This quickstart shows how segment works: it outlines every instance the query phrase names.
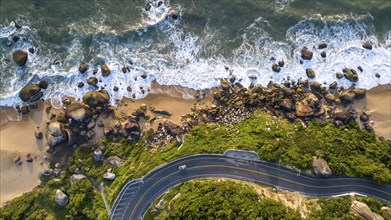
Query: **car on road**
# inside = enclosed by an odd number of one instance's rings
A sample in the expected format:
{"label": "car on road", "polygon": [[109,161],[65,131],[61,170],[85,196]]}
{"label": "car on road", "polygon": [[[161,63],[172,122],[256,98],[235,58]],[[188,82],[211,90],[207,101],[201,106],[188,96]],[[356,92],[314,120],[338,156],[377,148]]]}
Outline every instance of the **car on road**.
{"label": "car on road", "polygon": [[180,167],[179,165],[179,170],[184,170],[188,167],[185,165],[181,165]]}

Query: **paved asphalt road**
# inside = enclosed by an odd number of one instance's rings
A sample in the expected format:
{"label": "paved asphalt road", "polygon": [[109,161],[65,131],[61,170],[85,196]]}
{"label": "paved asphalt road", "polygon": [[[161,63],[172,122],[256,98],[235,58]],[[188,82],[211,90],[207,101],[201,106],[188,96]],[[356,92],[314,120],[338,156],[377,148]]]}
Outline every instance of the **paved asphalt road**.
{"label": "paved asphalt road", "polygon": [[[354,192],[357,193],[375,197],[387,201],[391,201],[391,185],[380,185],[372,181],[366,179],[345,177],[329,178],[316,178],[301,174],[300,175],[294,170],[274,164],[260,161],[247,161],[233,158],[229,158],[222,155],[199,155],[182,158],[164,165],[154,170],[142,178],[142,180],[125,186],[113,207],[112,214],[108,219],[125,219],[136,220],[141,219],[144,214],[151,204],[163,193],[174,186],[192,179],[210,177],[220,177],[237,179],[261,183],[292,191],[296,191],[306,195],[325,197]],[[181,171],[177,168],[181,165],[186,165],[188,169]]]}

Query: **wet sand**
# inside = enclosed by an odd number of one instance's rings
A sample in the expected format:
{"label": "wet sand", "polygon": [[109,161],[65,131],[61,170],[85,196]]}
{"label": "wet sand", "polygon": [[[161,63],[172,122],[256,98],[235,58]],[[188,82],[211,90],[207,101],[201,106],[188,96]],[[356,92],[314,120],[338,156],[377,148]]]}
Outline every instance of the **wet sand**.
{"label": "wet sand", "polygon": [[[20,121],[3,124],[5,115],[11,116],[10,112],[4,112],[4,107],[0,115],[0,121],[2,125],[0,128],[0,174],[1,179],[0,196],[0,206],[9,200],[23,193],[31,190],[40,183],[39,178],[40,173],[48,167],[48,162],[43,161],[44,151],[46,144],[45,138],[42,140],[36,140],[34,133],[37,126],[44,128],[45,124],[48,119],[45,111],[47,104],[40,104],[38,109],[32,110],[27,116],[23,116]],[[119,105],[116,109],[116,116],[121,115],[122,112],[127,115],[145,103],[148,109],[151,107],[168,110],[173,116],[154,115],[149,109],[147,113],[150,117],[157,117],[153,124],[146,122],[140,124],[143,129],[156,128],[158,123],[167,119],[179,124],[182,115],[189,112],[193,108],[196,101],[194,97],[196,91],[179,87],[174,87],[162,86],[155,84],[146,98],[139,100],[124,99],[120,101]],[[365,110],[371,114],[370,120],[373,120],[375,131],[378,136],[382,136],[386,138],[391,138],[391,86],[379,86],[367,92],[367,97],[356,105],[359,112]],[[103,128],[96,127],[96,141],[103,136]],[[23,163],[19,167],[12,161],[17,155],[21,156]],[[28,153],[38,158],[31,163],[26,162],[25,158]],[[110,118],[104,120],[104,124],[107,125],[115,122]],[[16,119],[21,116],[16,114],[12,116]]]}

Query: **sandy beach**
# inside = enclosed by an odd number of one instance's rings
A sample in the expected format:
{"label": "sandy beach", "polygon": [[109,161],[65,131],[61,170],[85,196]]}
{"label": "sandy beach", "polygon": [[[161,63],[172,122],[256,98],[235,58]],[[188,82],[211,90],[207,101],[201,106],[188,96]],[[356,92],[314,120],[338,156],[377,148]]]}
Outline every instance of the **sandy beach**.
{"label": "sandy beach", "polygon": [[385,85],[383,86],[378,86],[368,91],[367,90],[367,95],[365,99],[355,104],[359,112],[365,111],[370,114],[370,122],[374,128],[376,135],[384,137],[386,139],[391,137],[391,85]]}
{"label": "sandy beach", "polygon": [[[46,154],[45,149],[47,145],[45,138],[38,140],[34,137],[34,133],[39,126],[44,133],[48,116],[45,109],[50,104],[46,102],[40,104],[37,109],[33,109],[28,115],[21,116],[12,109],[6,108],[2,109],[0,132],[0,162],[1,183],[0,192],[0,206],[4,205],[5,202],[23,193],[31,190],[40,184],[39,177],[43,170],[48,168],[49,162],[43,159]],[[140,123],[143,129],[156,128],[158,123],[166,119],[172,120],[175,123],[179,123],[183,114],[190,112],[190,108],[194,105],[195,101],[194,97],[195,91],[178,87],[168,87],[155,84],[150,93],[146,98],[140,100],[122,99],[116,110],[116,116],[122,113],[129,114],[143,104],[146,104],[148,108],[152,107],[165,110],[171,113],[171,116],[155,116],[149,110],[148,113],[151,117],[156,117],[155,123],[151,124],[145,123]],[[99,140],[103,135],[103,129],[96,126],[94,130],[96,133],[95,141]],[[61,157],[61,151],[55,154],[55,161],[63,162],[64,157]],[[110,118],[101,119],[106,126],[116,121]],[[17,165],[14,161],[14,157],[21,156],[22,165]],[[30,164],[25,160],[27,154],[31,154],[34,159]],[[19,121],[8,121],[8,117]]]}
{"label": "sandy beach", "polygon": [[[0,199],[0,205],[4,205],[5,202],[23,193],[31,190],[40,183],[39,178],[40,173],[48,167],[48,162],[44,161],[46,142],[44,137],[42,140],[37,140],[34,135],[34,131],[39,127],[44,128],[48,117],[45,109],[48,104],[41,104],[37,108],[33,110],[27,115],[22,117],[20,121],[14,122],[8,122],[0,127],[0,133],[1,159],[0,168],[1,176]],[[148,110],[147,114],[151,117],[157,117],[153,124],[146,122],[140,124],[143,129],[156,128],[158,123],[167,119],[179,124],[183,114],[190,112],[196,101],[194,97],[196,91],[179,87],[171,87],[154,84],[149,95],[145,98],[140,100],[122,99],[116,109],[116,115],[129,114],[138,108],[143,104],[147,105]],[[359,113],[364,110],[371,114],[370,118],[373,122],[376,134],[387,138],[391,138],[391,86],[379,86],[367,92],[367,97],[356,104]],[[150,107],[166,110],[173,115],[169,116],[154,114],[150,111]],[[95,141],[103,136],[103,128],[95,127],[96,135]],[[27,163],[25,159],[28,152],[32,155],[34,159],[32,163]],[[20,156],[23,163],[19,165],[14,164],[14,157]],[[116,122],[112,118],[102,119],[106,125]],[[5,122],[4,117],[5,113],[3,109],[2,123]],[[14,119],[21,116],[13,115]]]}
{"label": "sandy beach", "polygon": [[[27,115],[20,118],[22,120],[15,122],[9,122],[0,127],[0,187],[0,205],[3,205],[7,201],[23,193],[31,190],[40,183],[39,177],[41,172],[46,169],[48,164],[43,160],[46,141],[45,138],[38,140],[35,138],[34,133],[37,129],[37,126],[44,128],[46,119],[48,118],[44,109],[44,105],[42,102],[38,108],[33,110]],[[18,157],[19,155],[23,164],[18,165],[14,162],[14,158]],[[33,158],[33,162],[26,162],[26,154],[30,154]]]}

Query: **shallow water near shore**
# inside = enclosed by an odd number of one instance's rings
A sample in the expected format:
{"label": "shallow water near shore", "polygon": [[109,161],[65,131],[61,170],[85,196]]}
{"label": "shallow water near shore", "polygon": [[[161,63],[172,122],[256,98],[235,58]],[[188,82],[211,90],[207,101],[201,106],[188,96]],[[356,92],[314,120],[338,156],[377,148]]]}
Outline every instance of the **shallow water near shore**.
{"label": "shallow water near shore", "polygon": [[[219,78],[229,77],[231,72],[237,81],[247,86],[251,83],[266,85],[269,81],[282,82],[288,79],[295,81],[306,78],[305,69],[310,67],[316,71],[316,81],[327,84],[337,81],[339,85],[349,87],[352,83],[345,79],[336,80],[335,73],[346,67],[356,69],[361,65],[363,72],[359,71],[359,80],[356,85],[367,89],[391,82],[391,23],[391,3],[387,1],[311,1],[311,5],[305,0],[235,0],[228,3],[222,0],[210,1],[201,0],[183,1],[174,0],[152,1],[150,11],[145,11],[147,1],[141,0],[124,1],[120,0],[51,1],[47,0],[35,1],[21,0],[17,1],[0,1],[0,18],[0,106],[13,106],[21,103],[17,94],[24,85],[46,79],[50,86],[43,97],[57,106],[63,96],[81,97],[86,91],[96,89],[86,84],[87,77],[94,76],[93,69],[97,68],[96,78],[103,80],[97,85],[107,89],[113,98],[112,103],[123,97],[145,98],[153,80],[162,85],[176,85],[196,89],[207,89],[219,85]],[[35,53],[29,53],[29,59],[25,67],[17,67],[12,58],[12,52],[18,49],[26,49],[34,47]],[[305,46],[314,51],[314,59],[300,63],[300,49]],[[273,62],[270,57],[286,61],[280,73],[275,73],[270,69]],[[109,77],[102,77],[99,65],[107,63],[112,73]],[[85,74],[79,74],[78,65],[83,62],[87,63],[90,68]],[[364,41],[372,42],[373,50],[367,50],[361,47]],[[327,49],[316,49],[319,43],[328,43]],[[130,72],[122,74],[121,67],[128,67]],[[81,88],[76,87],[78,82],[84,82],[85,86]],[[328,57],[324,60],[320,55],[324,50]],[[14,35],[21,37],[17,42],[13,42]],[[22,28],[15,28],[14,19]],[[120,88],[118,92],[113,91],[114,85]],[[128,85],[133,91],[127,90]]]}

